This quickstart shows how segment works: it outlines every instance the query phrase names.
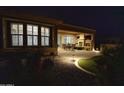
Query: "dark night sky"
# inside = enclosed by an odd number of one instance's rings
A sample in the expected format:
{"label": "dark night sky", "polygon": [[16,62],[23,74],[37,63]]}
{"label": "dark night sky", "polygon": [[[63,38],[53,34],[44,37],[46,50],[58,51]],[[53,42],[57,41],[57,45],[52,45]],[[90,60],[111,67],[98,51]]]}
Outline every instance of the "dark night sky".
{"label": "dark night sky", "polygon": [[76,7],[45,7],[41,6],[43,7],[1,7],[2,10],[3,8],[7,11],[10,10],[14,10],[14,11],[30,13],[36,15],[46,16],[49,17],[54,18],[61,19],[66,23],[87,27],[89,27],[97,30],[97,36],[100,37],[105,36],[103,37],[110,36],[123,37],[124,31],[124,7],[106,7],[108,6],[102,7],[98,7],[100,6],[94,7],[85,6],[79,7],[80,6]]}

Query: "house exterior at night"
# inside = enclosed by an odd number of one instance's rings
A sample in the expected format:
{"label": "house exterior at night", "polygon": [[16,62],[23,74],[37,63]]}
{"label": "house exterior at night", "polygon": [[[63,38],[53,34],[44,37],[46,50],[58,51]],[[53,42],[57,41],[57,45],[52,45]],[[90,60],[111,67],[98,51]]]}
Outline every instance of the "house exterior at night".
{"label": "house exterior at night", "polygon": [[13,52],[17,53],[24,52],[28,52],[41,51],[41,53],[45,55],[49,55],[54,52],[55,56],[58,52],[58,47],[63,49],[70,48],[82,50],[91,50],[94,48],[94,44],[95,40],[94,41],[95,34],[95,30],[90,29],[82,27],[70,25],[68,24],[64,24],[63,21],[49,18],[39,16],[35,16],[22,14],[17,13],[1,12],[0,15],[0,51],[1,53],[5,52]]}

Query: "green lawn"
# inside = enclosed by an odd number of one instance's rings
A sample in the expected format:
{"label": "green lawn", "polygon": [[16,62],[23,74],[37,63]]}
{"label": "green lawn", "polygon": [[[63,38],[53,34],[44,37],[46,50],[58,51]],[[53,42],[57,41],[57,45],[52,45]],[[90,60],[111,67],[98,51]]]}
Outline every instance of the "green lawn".
{"label": "green lawn", "polygon": [[80,59],[78,62],[79,66],[85,69],[86,70],[96,74],[100,73],[99,72],[98,68],[97,63],[96,61],[100,59],[102,57],[98,56],[96,57],[94,57],[90,59]]}
{"label": "green lawn", "polygon": [[100,83],[104,85],[104,84],[108,84],[108,79],[107,72],[106,71],[108,70],[104,70],[101,63],[103,63],[109,60],[107,58],[107,60],[102,56],[98,56],[88,59],[80,59],[78,62],[79,66],[83,68],[88,71],[92,72],[92,73],[96,74],[97,79],[101,82]]}

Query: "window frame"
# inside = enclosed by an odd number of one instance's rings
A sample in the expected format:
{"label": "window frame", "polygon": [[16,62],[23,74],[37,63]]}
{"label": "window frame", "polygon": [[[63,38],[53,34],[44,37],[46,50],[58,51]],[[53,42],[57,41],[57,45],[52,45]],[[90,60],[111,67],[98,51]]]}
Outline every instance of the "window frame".
{"label": "window frame", "polygon": [[[10,22],[9,25],[9,39],[11,39],[7,41],[10,41],[10,46],[13,47],[24,47],[24,24],[20,22]],[[11,30],[12,32],[12,25],[14,24],[18,25],[17,26],[18,33],[16,34],[12,34]],[[18,38],[18,45],[13,45],[12,35],[13,36],[18,36],[17,40]],[[23,25],[23,34],[19,34],[19,25]],[[21,45],[19,45],[19,36],[22,36],[22,39],[23,41],[22,40],[23,44]]]}
{"label": "window frame", "polygon": [[[52,40],[52,30],[54,26],[52,25],[41,23],[34,21],[26,21],[25,19],[25,21],[18,19],[19,20],[13,19],[9,19],[11,20],[7,19],[5,20],[4,20],[6,25],[4,26],[5,28],[5,32],[6,38],[5,43],[6,41],[6,47],[9,48],[32,48],[33,47],[38,48],[47,47],[51,48],[52,46],[53,41]],[[11,26],[12,22],[14,24],[22,24],[23,26],[23,46],[12,46],[11,33]],[[33,25],[38,26],[38,36],[37,39],[38,37],[37,43],[39,43],[35,46],[28,46],[27,43],[27,27],[28,23],[29,25]],[[49,46],[41,46],[41,29],[39,28],[44,27],[50,28],[49,29]]]}
{"label": "window frame", "polygon": [[[29,47],[39,47],[39,25],[36,24],[26,23],[26,46]],[[28,29],[28,27],[27,29],[28,25],[31,25],[32,27],[32,35],[28,35],[27,33]],[[38,27],[37,32],[38,30],[37,34],[38,33],[37,35],[33,35],[34,29],[33,31],[33,26],[37,26]],[[28,45],[28,36],[31,36],[32,38],[32,45]],[[34,36],[37,36],[37,45],[33,45],[34,43],[33,39],[34,41]]]}
{"label": "window frame", "polygon": [[[41,26],[40,27],[40,46],[43,47],[51,47],[51,39],[50,41],[51,37],[51,28],[46,26]],[[47,35],[42,35],[42,34],[41,28],[43,27],[45,29],[48,28],[49,29],[48,32],[49,30],[49,35],[47,36]],[[49,40],[48,45],[44,45],[42,45],[42,38],[44,38],[44,44],[45,44],[45,40],[46,36],[48,38],[48,42]],[[45,30],[44,30],[44,34],[45,34]]]}

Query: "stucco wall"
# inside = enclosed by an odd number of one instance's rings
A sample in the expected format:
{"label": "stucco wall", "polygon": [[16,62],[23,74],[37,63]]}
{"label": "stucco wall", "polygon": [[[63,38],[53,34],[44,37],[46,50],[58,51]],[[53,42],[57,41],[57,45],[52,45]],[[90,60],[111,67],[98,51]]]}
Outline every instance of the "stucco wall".
{"label": "stucco wall", "polygon": [[[40,44],[37,46],[33,46],[31,47],[26,45],[26,42],[24,46],[20,47],[14,47],[10,46],[10,42],[9,41],[7,32],[9,31],[8,26],[9,26],[8,22],[11,21],[7,18],[6,20],[4,17],[4,20],[1,20],[0,23],[0,32],[2,31],[4,33],[0,33],[1,36],[0,37],[0,45],[0,46],[4,45],[3,46],[0,50],[0,52],[24,52],[22,51],[29,52],[34,52],[38,50],[42,52],[41,53],[46,55],[51,53],[54,52],[52,53],[57,54],[57,31],[56,26],[51,26],[51,31],[50,42],[50,46],[46,47],[42,46],[40,46]],[[25,26],[26,23],[21,20],[16,20],[12,19],[12,21],[16,22],[20,22],[24,24]],[[24,31],[25,33],[26,29],[24,26]],[[2,44],[1,43],[2,42],[4,42],[4,44]],[[3,25],[1,22],[3,21]],[[33,23],[32,21],[31,23]],[[2,28],[3,26],[3,30]],[[4,36],[4,40],[3,38]],[[10,34],[9,35],[10,37]]]}
{"label": "stucco wall", "polygon": [[[76,43],[77,47],[79,47],[77,46],[84,47],[84,33],[82,33],[78,35],[79,37],[76,42],[77,44]],[[82,45],[82,46],[80,44],[81,41]]]}

